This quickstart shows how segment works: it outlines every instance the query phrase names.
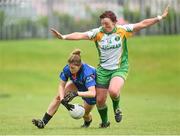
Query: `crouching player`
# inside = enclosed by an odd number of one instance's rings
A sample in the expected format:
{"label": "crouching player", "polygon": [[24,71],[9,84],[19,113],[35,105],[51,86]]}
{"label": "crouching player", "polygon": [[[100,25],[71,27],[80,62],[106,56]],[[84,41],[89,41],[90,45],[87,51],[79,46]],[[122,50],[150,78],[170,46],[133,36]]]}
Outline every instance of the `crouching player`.
{"label": "crouching player", "polygon": [[[32,123],[40,129],[45,127],[45,126],[57,111],[60,104],[64,105],[67,109],[68,110],[72,110],[74,105],[67,103],[70,101],[75,97],[78,96],[82,97],[84,101],[85,115],[83,116],[84,120],[84,124],[80,127],[82,127],[86,128],[90,126],[90,124],[92,121],[91,111],[96,103],[96,99],[95,97],[96,93],[95,88],[96,83],[95,81],[96,75],[95,68],[84,63],[82,63],[80,54],[81,52],[78,48],[71,53],[71,54],[68,60],[68,63],[64,68],[60,75],[61,80],[59,84],[58,92],[57,96],[53,99],[48,108],[42,119],[34,119],[33,118]],[[69,81],[67,80],[70,79]]]}

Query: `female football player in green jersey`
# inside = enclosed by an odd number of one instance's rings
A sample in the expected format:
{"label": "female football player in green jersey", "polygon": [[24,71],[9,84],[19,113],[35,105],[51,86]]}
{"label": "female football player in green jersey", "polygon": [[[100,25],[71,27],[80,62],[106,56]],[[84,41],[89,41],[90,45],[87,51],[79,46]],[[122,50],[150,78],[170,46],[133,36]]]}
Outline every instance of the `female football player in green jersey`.
{"label": "female football player in green jersey", "polygon": [[167,17],[168,13],[168,6],[164,11],[162,15],[158,15],[157,17],[146,19],[134,24],[130,24],[122,26],[117,24],[117,19],[115,15],[112,11],[105,11],[100,17],[101,27],[85,32],[75,32],[67,35],[63,35],[54,29],[51,29],[52,32],[57,38],[65,40],[92,40],[94,41],[99,54],[99,65],[97,69],[96,101],[96,105],[102,121],[100,125],[101,129],[110,126],[110,122],[108,120],[106,101],[107,97],[108,92],[112,100],[115,118],[116,122],[120,122],[122,119],[122,112],[119,107],[120,95],[121,91],[123,87],[128,74],[129,65],[128,64],[127,38],[131,36],[133,32],[137,32],[143,29],[151,26],[159,22]]}

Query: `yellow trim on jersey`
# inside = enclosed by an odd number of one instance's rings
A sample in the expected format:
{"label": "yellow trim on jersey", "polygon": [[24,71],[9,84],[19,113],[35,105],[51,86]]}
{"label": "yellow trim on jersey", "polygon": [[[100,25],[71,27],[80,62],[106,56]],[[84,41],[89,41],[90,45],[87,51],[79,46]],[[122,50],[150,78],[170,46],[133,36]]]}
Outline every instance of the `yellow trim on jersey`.
{"label": "yellow trim on jersey", "polygon": [[131,37],[133,34],[132,32],[128,32],[124,29],[122,28],[118,28],[116,32],[116,33],[120,35],[123,40],[124,36],[127,38]]}
{"label": "yellow trim on jersey", "polygon": [[101,41],[101,40],[104,35],[104,33],[102,32],[98,32],[94,39],[94,41]]}
{"label": "yellow trim on jersey", "polygon": [[[125,29],[121,28],[117,28],[117,29],[115,33],[119,35],[121,38],[122,39],[124,39],[124,37],[127,38],[131,37],[133,34],[132,32],[127,32]],[[98,32],[94,38],[91,40],[97,41],[101,41],[101,40],[105,33],[101,31],[99,32]]]}

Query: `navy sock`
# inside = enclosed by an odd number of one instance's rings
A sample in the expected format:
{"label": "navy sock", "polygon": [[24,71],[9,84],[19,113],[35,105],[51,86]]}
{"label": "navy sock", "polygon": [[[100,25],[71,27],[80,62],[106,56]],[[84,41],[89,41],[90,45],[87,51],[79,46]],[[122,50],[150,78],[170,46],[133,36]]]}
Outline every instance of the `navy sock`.
{"label": "navy sock", "polygon": [[50,115],[46,112],[44,115],[42,120],[44,123],[46,125],[52,117],[51,115]]}

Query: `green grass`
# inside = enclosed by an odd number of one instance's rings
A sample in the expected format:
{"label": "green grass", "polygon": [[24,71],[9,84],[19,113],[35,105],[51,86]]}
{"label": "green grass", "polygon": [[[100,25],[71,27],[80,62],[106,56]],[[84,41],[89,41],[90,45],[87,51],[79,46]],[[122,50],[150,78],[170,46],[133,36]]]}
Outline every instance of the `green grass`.
{"label": "green grass", "polygon": [[[83,122],[83,120],[73,120],[62,106],[46,127],[45,129],[41,130],[34,127],[31,123],[31,118],[41,118],[46,110],[49,103],[56,94],[59,80],[59,74],[66,62],[71,51],[76,48],[80,48],[83,52],[82,56],[84,61],[96,67],[98,62],[98,57],[96,49],[93,42],[85,41],[71,41],[49,40],[35,40],[13,41],[0,41],[0,135],[54,135],[52,134],[61,135],[73,134],[80,135],[119,135],[123,134],[126,135],[131,134],[136,135],[143,134],[162,135],[160,134],[173,135],[171,134],[180,135],[180,58],[180,36],[156,36],[152,37],[137,37],[128,40],[130,69],[129,76],[121,94],[121,107],[123,110],[123,121],[119,124],[115,122],[112,107],[111,100],[108,99],[109,112],[108,113],[111,124],[111,127],[106,129],[99,129],[98,126],[100,119],[95,107],[92,113],[93,115],[93,121],[91,127],[87,129],[81,129],[80,126]],[[82,103],[82,99],[75,99],[73,103]]]}

